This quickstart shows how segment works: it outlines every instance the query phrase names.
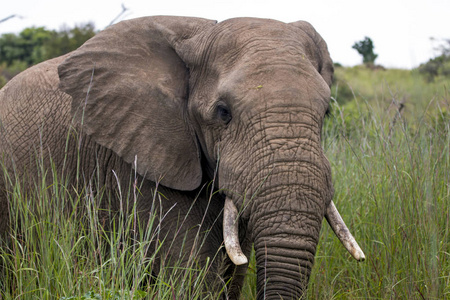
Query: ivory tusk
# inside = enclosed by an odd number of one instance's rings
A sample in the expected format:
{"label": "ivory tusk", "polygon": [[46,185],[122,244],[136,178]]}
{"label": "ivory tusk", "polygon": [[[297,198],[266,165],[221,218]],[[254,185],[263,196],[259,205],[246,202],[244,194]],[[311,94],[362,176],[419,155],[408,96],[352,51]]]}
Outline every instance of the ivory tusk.
{"label": "ivory tusk", "polygon": [[344,246],[351,254],[357,261],[365,261],[365,256],[363,252],[350,232],[339,213],[334,204],[332,200],[326,210],[325,216],[328,222],[338,238]]}
{"label": "ivory tusk", "polygon": [[224,208],[223,219],[223,232],[225,248],[228,255],[232,261],[236,265],[242,265],[247,263],[248,261],[247,257],[243,253],[239,242],[238,231],[238,212],[234,204],[230,198],[226,197]]}

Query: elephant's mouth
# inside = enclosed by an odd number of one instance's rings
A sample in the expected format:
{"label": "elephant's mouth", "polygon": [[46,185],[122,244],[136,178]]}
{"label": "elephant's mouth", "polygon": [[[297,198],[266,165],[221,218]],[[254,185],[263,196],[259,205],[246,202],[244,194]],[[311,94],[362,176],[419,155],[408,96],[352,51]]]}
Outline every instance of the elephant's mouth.
{"label": "elephant's mouth", "polygon": [[[242,250],[239,242],[238,227],[239,223],[238,211],[231,198],[226,197],[223,216],[223,232],[225,248],[228,255],[234,264],[239,265],[247,264],[248,260]],[[365,255],[350,232],[332,201],[331,201],[325,212],[325,217],[333,230],[343,245],[357,261],[365,261]]]}

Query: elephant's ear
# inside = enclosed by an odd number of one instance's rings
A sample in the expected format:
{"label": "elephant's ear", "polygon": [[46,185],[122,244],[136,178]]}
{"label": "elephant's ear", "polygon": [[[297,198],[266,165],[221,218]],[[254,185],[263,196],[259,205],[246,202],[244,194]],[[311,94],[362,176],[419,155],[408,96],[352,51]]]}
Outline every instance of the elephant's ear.
{"label": "elephant's ear", "polygon": [[312,43],[305,45],[310,60],[316,68],[323,78],[330,88],[332,83],[333,77],[334,69],[332,60],[328,51],[326,43],[317,31],[313,27],[311,24],[305,21],[298,21],[290,24],[301,29],[311,40]]}
{"label": "elephant's ear", "polygon": [[145,17],[122,22],[112,26],[101,32],[84,44],[59,66],[60,89],[72,96],[72,111],[75,121],[82,125],[83,130],[99,144],[112,150],[135,168],[138,173],[153,181],[157,181],[166,186],[181,190],[192,190],[199,186],[202,176],[200,153],[194,132],[186,117],[189,74],[185,64],[176,53],[182,53],[184,49],[177,49],[183,40],[188,39],[217,22],[209,20],[196,18],[174,17]]}

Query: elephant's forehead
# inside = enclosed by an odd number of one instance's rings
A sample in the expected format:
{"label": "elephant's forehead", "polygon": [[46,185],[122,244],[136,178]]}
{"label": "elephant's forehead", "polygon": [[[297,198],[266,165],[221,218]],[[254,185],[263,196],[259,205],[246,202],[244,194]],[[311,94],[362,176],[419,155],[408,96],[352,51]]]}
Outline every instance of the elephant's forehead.
{"label": "elephant's forehead", "polygon": [[269,19],[247,18],[235,18],[233,19],[229,19],[217,24],[215,28],[217,31],[222,33],[224,37],[226,36],[240,40],[244,41],[256,35],[257,36],[261,35],[268,37],[275,37],[273,38],[281,37],[287,33],[290,28],[288,24],[278,21]]}
{"label": "elephant's forehead", "polygon": [[293,54],[288,58],[280,54],[281,52],[277,52],[274,54],[253,59],[246,57],[243,58],[234,65],[229,64],[224,72],[219,72],[218,81],[218,90],[219,94],[235,93],[242,93],[255,92],[266,97],[273,97],[275,94],[280,95],[283,91],[295,89],[301,96],[320,98],[329,98],[329,88],[321,75],[306,57],[300,53],[299,55]]}
{"label": "elephant's forehead", "polygon": [[330,90],[320,74],[311,67],[307,70],[296,68],[288,65],[283,68],[276,68],[268,67],[255,70],[248,68],[241,69],[237,68],[232,72],[222,76],[218,83],[218,98],[229,99],[233,99],[233,105],[236,107],[241,106],[243,110],[264,111],[272,105],[286,107],[290,109],[295,107],[308,108],[309,111],[314,111],[321,116],[327,109],[330,96]]}
{"label": "elephant's forehead", "polygon": [[255,59],[255,55],[260,57],[283,53],[286,54],[295,54],[299,55],[305,48],[301,45],[310,37],[299,38],[298,34],[298,29],[288,24],[273,20],[269,20],[250,18],[238,18],[225,21],[212,28],[207,34],[207,41],[209,57],[215,60],[238,60],[243,57]]}

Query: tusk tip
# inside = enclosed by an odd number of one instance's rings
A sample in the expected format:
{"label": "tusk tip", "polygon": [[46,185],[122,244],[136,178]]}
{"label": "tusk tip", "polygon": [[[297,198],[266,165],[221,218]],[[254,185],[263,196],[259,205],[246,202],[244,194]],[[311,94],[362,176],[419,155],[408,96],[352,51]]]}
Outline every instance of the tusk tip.
{"label": "tusk tip", "polygon": [[244,255],[237,255],[232,258],[233,263],[236,265],[243,265],[248,263],[248,260],[246,256]]}
{"label": "tusk tip", "polygon": [[360,249],[358,252],[357,250],[354,254],[353,252],[353,256],[357,261],[362,262],[366,260],[364,259],[366,259],[364,254]]}

